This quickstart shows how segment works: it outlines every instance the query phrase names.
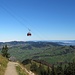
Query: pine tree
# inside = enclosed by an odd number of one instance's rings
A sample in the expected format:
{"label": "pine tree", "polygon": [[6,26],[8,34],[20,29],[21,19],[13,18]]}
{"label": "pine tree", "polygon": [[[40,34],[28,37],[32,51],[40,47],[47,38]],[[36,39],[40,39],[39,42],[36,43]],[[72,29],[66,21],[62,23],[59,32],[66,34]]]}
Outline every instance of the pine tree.
{"label": "pine tree", "polygon": [[56,75],[55,68],[53,64],[52,67],[51,75]]}
{"label": "pine tree", "polygon": [[56,72],[57,70],[57,75],[64,75],[64,72],[62,68],[62,64],[61,63],[58,67],[57,65],[57,69]]}
{"label": "pine tree", "polygon": [[47,75],[50,75],[51,71],[50,72],[50,67],[48,65],[47,70]]}
{"label": "pine tree", "polygon": [[7,57],[5,58],[9,58],[8,48],[6,44],[5,47],[4,45],[2,49],[1,53],[2,51],[2,56]]}

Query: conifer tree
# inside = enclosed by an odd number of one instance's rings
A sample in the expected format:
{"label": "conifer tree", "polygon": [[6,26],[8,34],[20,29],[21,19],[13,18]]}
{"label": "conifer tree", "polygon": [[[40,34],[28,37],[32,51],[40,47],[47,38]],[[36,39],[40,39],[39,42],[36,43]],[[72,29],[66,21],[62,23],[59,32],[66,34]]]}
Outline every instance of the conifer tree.
{"label": "conifer tree", "polygon": [[56,75],[55,68],[53,64],[52,67],[51,75]]}
{"label": "conifer tree", "polygon": [[2,56],[7,57],[5,58],[9,58],[8,48],[6,44],[5,47],[4,45],[2,49],[1,53],[2,51]]}

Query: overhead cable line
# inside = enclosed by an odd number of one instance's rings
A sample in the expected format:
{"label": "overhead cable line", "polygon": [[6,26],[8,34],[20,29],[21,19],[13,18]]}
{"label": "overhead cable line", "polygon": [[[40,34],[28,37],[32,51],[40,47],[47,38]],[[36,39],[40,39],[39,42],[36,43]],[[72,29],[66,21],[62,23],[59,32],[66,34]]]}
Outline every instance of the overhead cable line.
{"label": "overhead cable line", "polygon": [[[37,36],[32,30],[21,21],[10,11],[8,11],[10,10],[6,8],[6,5],[5,7],[0,5],[0,7],[6,11],[8,13],[17,21],[23,26],[28,29],[29,33],[31,31],[33,33]],[[38,35],[38,37],[42,39],[43,41],[44,39]],[[22,17],[19,16],[19,18],[20,18],[25,21]],[[35,28],[34,27],[34,29],[35,29]]]}

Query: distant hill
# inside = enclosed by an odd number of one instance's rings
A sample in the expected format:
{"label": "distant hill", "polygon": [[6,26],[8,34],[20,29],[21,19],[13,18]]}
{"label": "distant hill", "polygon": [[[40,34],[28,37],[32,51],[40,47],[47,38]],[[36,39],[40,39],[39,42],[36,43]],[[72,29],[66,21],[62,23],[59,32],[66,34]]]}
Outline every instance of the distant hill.
{"label": "distant hill", "polygon": [[[14,41],[10,42],[6,42],[4,43],[2,42],[0,43],[0,47],[1,47],[6,44],[7,44],[9,48],[8,52],[9,50],[10,56],[12,56],[16,57],[17,60],[22,61],[26,59],[31,59],[35,60],[35,59],[39,60],[43,60],[49,63],[53,63],[51,64],[61,62],[67,62],[71,61],[75,59],[75,46],[69,45],[61,45],[65,43],[71,43],[69,42],[64,42],[66,41],[62,42],[55,42],[41,41],[35,41],[37,42],[33,41],[26,41],[28,42],[20,41]],[[72,42],[74,42],[73,40]]]}
{"label": "distant hill", "polygon": [[7,44],[9,47],[16,46],[29,44],[34,46],[37,45],[35,46],[42,45],[40,46],[51,45],[55,46],[64,45],[75,45],[75,40],[54,40],[56,41],[51,40],[53,41],[35,41],[37,42],[33,41],[25,41],[27,42],[23,41],[16,41],[4,42],[0,42],[0,49],[3,45]]}
{"label": "distant hill", "polygon": [[61,40],[57,41],[52,41],[57,43],[59,44],[62,45],[70,46],[71,45],[75,46],[75,40]]}
{"label": "distant hill", "polygon": [[38,41],[36,42],[32,41],[24,42],[20,41],[22,42],[15,41],[14,42],[10,42],[4,43],[2,44],[8,44],[9,48],[9,50],[8,50],[10,54],[10,56],[12,56],[16,57],[17,60],[22,61],[26,59],[34,59],[32,60],[38,59],[36,60],[40,59],[38,60],[43,60],[50,63],[63,62],[70,61],[74,59],[75,59],[75,55],[74,57],[75,51],[75,46],[66,46],[58,44],[58,42],[54,43],[56,42],[47,42],[43,41],[45,42]]}
{"label": "distant hill", "polygon": [[[10,47],[19,46],[24,46],[28,45],[29,49],[30,47],[31,46],[35,47],[39,47],[39,48],[49,45],[56,46],[60,46],[60,44],[53,42],[46,42],[36,41],[38,42],[30,41],[25,42],[23,41],[13,41],[9,42],[0,42],[0,48],[2,48],[4,44],[5,46],[6,44]],[[29,45],[30,45],[30,46],[29,46]]]}

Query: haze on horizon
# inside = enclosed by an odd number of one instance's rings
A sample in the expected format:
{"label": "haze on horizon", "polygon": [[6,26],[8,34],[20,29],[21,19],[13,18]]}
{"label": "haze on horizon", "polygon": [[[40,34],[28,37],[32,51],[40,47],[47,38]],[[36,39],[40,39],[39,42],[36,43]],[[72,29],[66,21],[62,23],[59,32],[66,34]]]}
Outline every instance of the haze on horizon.
{"label": "haze on horizon", "polygon": [[[75,40],[75,0],[0,0],[0,42],[15,41],[22,41],[39,40]],[[32,34],[32,36],[31,37],[27,37],[27,35],[26,35],[29,31],[30,29]]]}

